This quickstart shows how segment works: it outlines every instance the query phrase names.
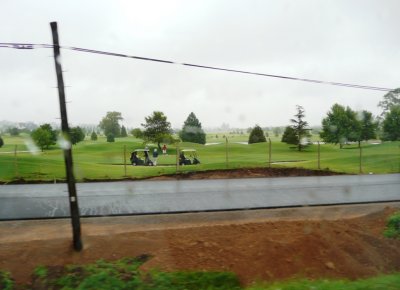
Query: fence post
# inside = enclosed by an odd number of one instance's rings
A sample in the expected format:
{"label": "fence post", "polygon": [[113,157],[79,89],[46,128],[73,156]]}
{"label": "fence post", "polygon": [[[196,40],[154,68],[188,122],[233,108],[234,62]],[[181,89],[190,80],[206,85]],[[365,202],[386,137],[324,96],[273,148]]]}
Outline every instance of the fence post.
{"label": "fence post", "polygon": [[226,141],[226,167],[228,170],[229,166],[229,162],[228,151],[228,137],[225,137]]}
{"label": "fence post", "polygon": [[18,179],[19,176],[18,167],[17,152],[17,149],[18,145],[15,145],[14,150],[14,159],[15,171],[15,175]]}
{"label": "fence post", "polygon": [[124,145],[124,177],[127,177],[127,171],[126,156],[126,145]]}
{"label": "fence post", "polygon": [[178,173],[179,169],[179,143],[177,143],[176,148],[176,173]]}
{"label": "fence post", "polygon": [[362,148],[360,142],[359,145],[359,174],[362,174]]}
{"label": "fence post", "polygon": [[320,167],[320,141],[317,141],[318,147],[318,170],[322,169]]}
{"label": "fence post", "polygon": [[272,150],[272,145],[271,140],[272,139],[268,138],[269,142],[268,141],[269,153],[269,158],[268,165],[269,163],[269,168],[271,168],[271,164]]}

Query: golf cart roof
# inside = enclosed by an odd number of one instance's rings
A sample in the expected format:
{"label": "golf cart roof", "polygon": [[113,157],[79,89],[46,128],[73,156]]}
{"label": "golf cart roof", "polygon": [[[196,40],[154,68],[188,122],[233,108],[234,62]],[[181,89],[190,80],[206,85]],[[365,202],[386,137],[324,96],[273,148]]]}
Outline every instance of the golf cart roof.
{"label": "golf cart roof", "polygon": [[148,152],[151,150],[147,149],[136,149],[132,152]]}
{"label": "golf cart roof", "polygon": [[196,152],[196,149],[183,149],[180,151],[185,152]]}

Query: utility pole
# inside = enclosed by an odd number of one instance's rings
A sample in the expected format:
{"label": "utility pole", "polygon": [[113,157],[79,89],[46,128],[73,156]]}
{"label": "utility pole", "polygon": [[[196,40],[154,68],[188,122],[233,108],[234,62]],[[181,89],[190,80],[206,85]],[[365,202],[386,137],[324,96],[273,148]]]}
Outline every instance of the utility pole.
{"label": "utility pole", "polygon": [[64,138],[70,143],[64,149],[64,156],[69,196],[71,219],[73,234],[73,246],[76,251],[82,251],[82,246],[81,235],[80,218],[77,194],[75,180],[73,172],[72,146],[70,142],[70,132],[68,123],[63,79],[60,55],[60,50],[57,26],[57,22],[51,22],[50,24],[52,32],[53,42],[53,47],[55,66],[57,78],[61,117],[61,126],[63,138]]}

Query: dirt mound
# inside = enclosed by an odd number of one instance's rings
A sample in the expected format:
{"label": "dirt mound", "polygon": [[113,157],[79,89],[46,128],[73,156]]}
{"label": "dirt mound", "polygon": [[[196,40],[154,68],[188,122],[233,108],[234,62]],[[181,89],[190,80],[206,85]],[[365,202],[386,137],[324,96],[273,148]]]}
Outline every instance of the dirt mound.
{"label": "dirt mound", "polygon": [[[139,180],[148,179],[152,180],[187,179],[211,179],[234,178],[245,178],[268,177],[316,176],[322,176],[341,175],[346,174],[327,170],[315,170],[300,168],[241,168],[237,169],[215,170],[185,172],[163,175],[154,177],[136,178],[110,179],[103,179],[99,178],[95,179],[83,178],[82,182],[107,182],[116,181]],[[61,179],[51,180],[25,180],[23,177],[6,182],[0,181],[0,184],[28,184],[59,183],[65,183],[66,181]]]}
{"label": "dirt mound", "polygon": [[273,280],[289,278],[294,276],[315,278],[336,277],[357,278],[395,271],[400,271],[400,241],[384,238],[382,234],[387,216],[400,207],[400,203],[393,203],[391,208],[377,205],[322,207],[274,210],[244,211],[221,213],[207,213],[170,215],[82,219],[84,249],[80,254],[71,250],[70,225],[69,220],[2,222],[0,226],[0,268],[10,271],[18,283],[27,283],[34,268],[38,265],[57,265],[90,263],[99,259],[114,260],[148,254],[153,257],[141,267],[144,271],[153,268],[168,270],[184,269],[209,270],[224,270],[236,272],[244,284],[257,280]]}
{"label": "dirt mound", "polygon": [[171,175],[167,175],[156,177],[150,179],[163,179],[161,180],[170,179],[210,179],[233,178],[244,178],[267,177],[284,177],[307,176],[322,176],[341,175],[345,173],[334,172],[327,170],[315,170],[300,168],[243,168],[239,169],[215,170],[192,172],[185,172]]}

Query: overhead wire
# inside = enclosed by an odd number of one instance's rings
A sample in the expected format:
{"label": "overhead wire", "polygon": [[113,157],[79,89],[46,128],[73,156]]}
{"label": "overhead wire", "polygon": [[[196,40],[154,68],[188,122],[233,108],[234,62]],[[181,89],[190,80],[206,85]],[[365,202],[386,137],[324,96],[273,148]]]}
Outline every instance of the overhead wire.
{"label": "overhead wire", "polygon": [[[128,58],[146,61],[157,62],[167,64],[182,65],[188,67],[221,71],[229,72],[252,75],[296,81],[300,81],[319,84],[361,89],[383,91],[389,92],[395,90],[390,88],[372,86],[347,83],[320,80],[296,77],[263,73],[253,72],[249,71],[226,68],[211,66],[188,63],[153,58],[137,56],[105,51],[69,46],[64,46],[60,45],[60,49],[70,50],[80,52],[96,54],[119,57]],[[0,43],[0,48],[26,49],[45,48],[53,48],[53,45],[49,44],[18,43]]]}

